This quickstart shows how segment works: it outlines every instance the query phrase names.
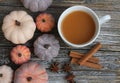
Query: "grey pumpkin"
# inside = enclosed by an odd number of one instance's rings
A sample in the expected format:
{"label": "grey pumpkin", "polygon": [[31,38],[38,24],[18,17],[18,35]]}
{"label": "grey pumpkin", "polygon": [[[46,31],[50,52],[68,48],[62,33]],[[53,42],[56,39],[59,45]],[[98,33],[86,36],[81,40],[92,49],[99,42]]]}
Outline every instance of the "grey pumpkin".
{"label": "grey pumpkin", "polygon": [[44,11],[52,4],[53,0],[21,0],[25,8],[29,9],[33,12]]}
{"label": "grey pumpkin", "polygon": [[59,42],[55,37],[54,35],[50,34],[43,34],[42,36],[38,37],[38,38],[34,43],[34,51],[35,55],[36,55],[42,60],[50,61],[55,57],[58,55],[60,48]]}

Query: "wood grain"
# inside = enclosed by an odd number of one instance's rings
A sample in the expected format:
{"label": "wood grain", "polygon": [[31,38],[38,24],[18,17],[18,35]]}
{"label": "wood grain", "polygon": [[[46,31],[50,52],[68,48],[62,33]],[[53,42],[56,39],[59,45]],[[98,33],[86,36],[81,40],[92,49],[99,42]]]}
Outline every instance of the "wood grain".
{"label": "wood grain", "polygon": [[[94,56],[98,58],[100,58],[100,64],[104,65],[102,70],[97,70],[90,68],[80,66],[76,65],[72,65],[72,71],[76,76],[75,80],[76,80],[77,83],[120,83],[120,0],[54,0],[53,4],[52,5],[46,12],[52,13],[55,17],[57,23],[57,21],[61,13],[67,8],[74,5],[83,5],[89,7],[94,10],[99,17],[101,17],[107,14],[111,15],[112,19],[109,22],[102,25],[100,34],[96,41],[91,45],[83,48],[78,49],[74,49],[68,46],[62,41],[57,32],[57,27],[50,33],[54,34],[57,37],[60,42],[61,48],[61,49],[58,56],[53,59],[52,62],[55,61],[61,63],[60,66],[61,68],[64,64],[65,63],[70,61],[70,57],[68,55],[71,50],[79,52],[84,53],[88,52],[96,42],[101,42],[103,45],[102,49],[97,52]],[[51,62],[48,62],[42,61],[34,55],[33,50],[33,43],[38,36],[42,34],[38,31],[36,31],[34,36],[32,40],[28,41],[25,45],[26,45],[31,48],[32,54],[31,62],[32,61],[34,61],[39,62],[39,63],[44,65],[47,69],[48,75],[49,73],[49,83],[66,83],[68,82],[64,80],[64,78],[66,75],[66,73],[62,71],[59,71],[59,73],[54,73],[49,70],[49,65],[50,67]],[[28,12],[29,14],[35,18],[39,13],[40,12],[34,13],[33,13],[23,7],[22,3],[18,0],[1,0],[0,3],[0,25],[2,28],[2,24],[4,16],[14,10],[24,10]],[[0,27],[0,65],[7,64],[11,66],[14,70],[19,67],[11,62],[9,55],[9,54],[11,50],[15,45],[10,42],[7,40],[5,38],[1,29]]]}

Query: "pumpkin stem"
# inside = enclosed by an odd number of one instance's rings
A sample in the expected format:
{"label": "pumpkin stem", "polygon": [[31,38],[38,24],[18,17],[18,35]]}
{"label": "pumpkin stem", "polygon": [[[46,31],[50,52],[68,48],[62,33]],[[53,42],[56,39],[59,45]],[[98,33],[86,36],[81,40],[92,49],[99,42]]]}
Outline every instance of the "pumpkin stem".
{"label": "pumpkin stem", "polygon": [[22,25],[21,24],[19,21],[15,20],[15,24],[18,26]]}
{"label": "pumpkin stem", "polygon": [[18,56],[21,57],[23,55],[20,53],[18,53]]}
{"label": "pumpkin stem", "polygon": [[3,77],[3,74],[0,73],[0,77]]}
{"label": "pumpkin stem", "polygon": [[30,82],[32,79],[32,77],[27,77],[27,81]]}
{"label": "pumpkin stem", "polygon": [[51,46],[49,44],[45,44],[44,47],[45,48],[47,49]]}
{"label": "pumpkin stem", "polygon": [[44,19],[42,19],[42,22],[46,22],[46,20]]}

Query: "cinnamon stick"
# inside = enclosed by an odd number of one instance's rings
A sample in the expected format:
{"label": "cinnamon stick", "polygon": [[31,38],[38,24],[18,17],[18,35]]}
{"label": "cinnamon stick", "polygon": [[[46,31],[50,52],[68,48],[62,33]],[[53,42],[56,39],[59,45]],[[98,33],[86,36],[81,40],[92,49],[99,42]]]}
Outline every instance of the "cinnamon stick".
{"label": "cinnamon stick", "polygon": [[[71,51],[69,56],[71,57],[80,59],[84,57],[86,55],[81,53]],[[89,62],[95,63],[99,63],[99,59],[95,57],[91,57],[88,61]]]}
{"label": "cinnamon stick", "polygon": [[85,55],[79,62],[80,65],[84,65],[88,59],[89,60],[92,56],[92,55],[96,53],[101,47],[102,46],[101,43],[98,43]]}
{"label": "cinnamon stick", "polygon": [[[101,69],[103,67],[99,64],[97,64],[89,62],[85,62],[82,66],[84,66],[97,69]],[[81,64],[78,62],[77,63],[78,59],[76,58],[72,58],[71,63],[77,64]]]}
{"label": "cinnamon stick", "polygon": [[71,64],[78,64],[77,61],[78,63],[78,59],[76,58],[72,58],[71,60]]}

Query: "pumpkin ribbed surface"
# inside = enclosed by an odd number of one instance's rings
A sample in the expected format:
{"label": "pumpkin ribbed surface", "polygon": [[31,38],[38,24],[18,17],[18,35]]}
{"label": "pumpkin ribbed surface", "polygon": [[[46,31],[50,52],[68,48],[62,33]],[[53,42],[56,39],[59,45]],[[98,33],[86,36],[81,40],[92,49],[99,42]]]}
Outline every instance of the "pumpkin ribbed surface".
{"label": "pumpkin ribbed surface", "polygon": [[42,36],[38,37],[38,38],[34,43],[34,51],[35,55],[36,55],[42,60],[50,61],[55,57],[58,55],[60,48],[59,42],[55,37],[54,35],[48,34],[43,34]]}
{"label": "pumpkin ribbed surface", "polygon": [[43,66],[35,62],[30,62],[28,63],[23,64],[20,68],[18,68],[15,72],[14,83],[48,83],[48,75],[45,68],[43,67],[41,67]]}
{"label": "pumpkin ribbed surface", "polygon": [[44,11],[52,4],[53,0],[21,0],[25,8],[29,9],[33,12]]}
{"label": "pumpkin ribbed surface", "polygon": [[16,64],[21,64],[27,62],[30,58],[31,53],[28,47],[21,45],[17,45],[19,46],[14,47],[11,52],[11,57],[12,61]]}

